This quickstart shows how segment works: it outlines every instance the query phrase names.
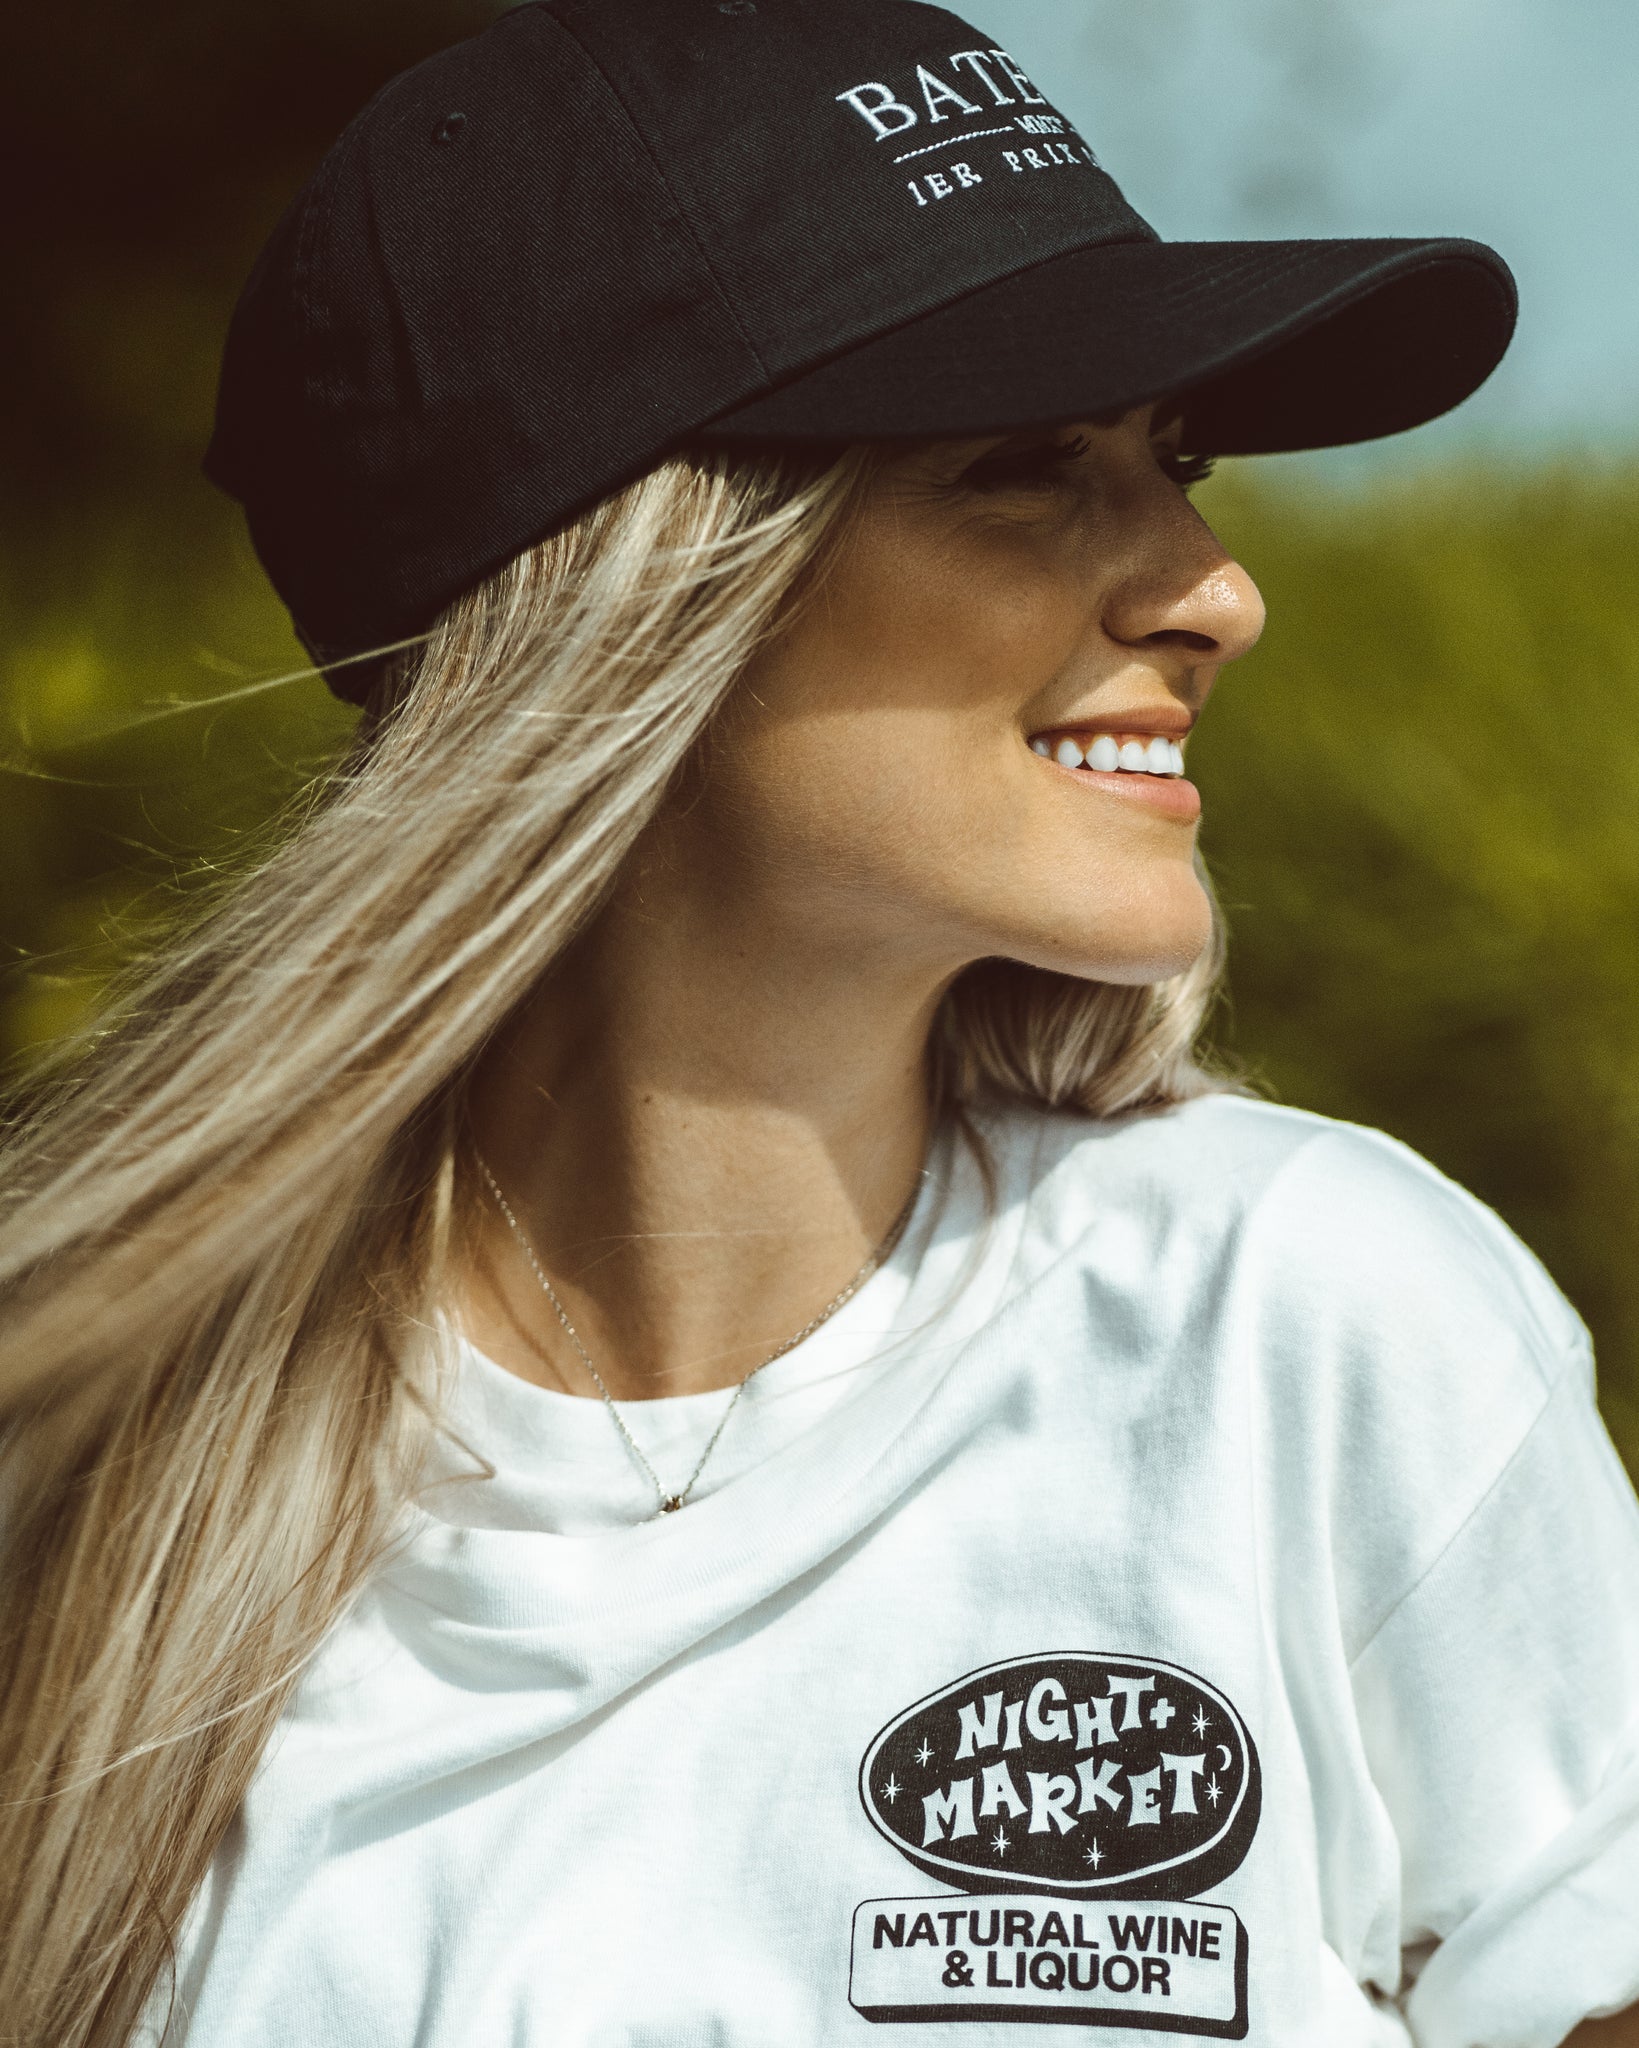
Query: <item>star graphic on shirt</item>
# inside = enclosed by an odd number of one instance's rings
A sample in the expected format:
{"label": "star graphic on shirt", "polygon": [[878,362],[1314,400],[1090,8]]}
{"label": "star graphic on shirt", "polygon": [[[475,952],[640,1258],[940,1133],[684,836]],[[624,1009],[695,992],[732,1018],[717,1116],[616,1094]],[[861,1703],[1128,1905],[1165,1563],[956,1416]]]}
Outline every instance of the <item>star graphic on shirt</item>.
{"label": "star graphic on shirt", "polygon": [[1209,1718],[1205,1715],[1204,1710],[1198,1707],[1192,1721],[1192,1726],[1195,1734],[1198,1738],[1204,1736],[1206,1730],[1210,1724]]}
{"label": "star graphic on shirt", "polygon": [[891,1805],[895,1802],[903,1788],[898,1784],[894,1776],[891,1774],[883,1789],[884,1796]]}
{"label": "star graphic on shirt", "polygon": [[1011,1844],[1003,1828],[999,1828],[992,1840],[992,1846],[998,1855],[1004,1855]]}
{"label": "star graphic on shirt", "polygon": [[1215,1773],[1209,1780],[1205,1790],[1214,1807],[1218,1804],[1222,1796],[1222,1791]]}
{"label": "star graphic on shirt", "polygon": [[1095,1871],[1104,1859],[1095,1838],[1091,1846],[1085,1853],[1085,1860]]}
{"label": "star graphic on shirt", "polygon": [[926,1768],[933,1755],[933,1750],[925,1737],[916,1754],[916,1760],[921,1767]]}

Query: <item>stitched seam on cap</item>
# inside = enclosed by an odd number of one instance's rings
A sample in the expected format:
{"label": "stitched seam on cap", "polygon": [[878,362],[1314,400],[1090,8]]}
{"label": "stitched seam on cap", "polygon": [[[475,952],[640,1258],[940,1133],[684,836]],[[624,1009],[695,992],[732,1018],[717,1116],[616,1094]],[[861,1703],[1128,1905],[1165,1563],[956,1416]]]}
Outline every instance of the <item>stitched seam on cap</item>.
{"label": "stitched seam on cap", "polygon": [[301,314],[304,336],[311,342],[314,332],[314,285],[321,258],[321,244],[327,242],[346,170],[363,149],[366,126],[381,105],[397,93],[407,74],[401,74],[383,84],[347,126],[334,149],[325,158],[316,172],[314,202],[298,236],[294,268],[302,294]]}
{"label": "stitched seam on cap", "polygon": [[549,16],[564,35],[573,41],[614,97],[643,153],[665,191],[698,256],[740,338],[765,380],[772,386],[774,376],[742,320],[740,312],[706,250],[702,237],[655,153],[624,94],[573,28],[553,9],[548,9]]}
{"label": "stitched seam on cap", "polygon": [[[337,201],[345,152],[339,151],[321,167],[317,191],[297,234],[293,268],[299,299],[301,331],[304,341],[311,345],[319,323],[316,317],[316,282],[320,257],[320,245],[328,236]],[[304,366],[302,376],[304,386],[309,382],[310,366]]]}

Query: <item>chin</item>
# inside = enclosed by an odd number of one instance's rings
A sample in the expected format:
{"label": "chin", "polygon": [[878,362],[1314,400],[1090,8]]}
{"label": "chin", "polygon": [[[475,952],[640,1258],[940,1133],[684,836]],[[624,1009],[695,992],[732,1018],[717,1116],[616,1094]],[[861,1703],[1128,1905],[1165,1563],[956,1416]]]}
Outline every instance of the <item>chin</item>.
{"label": "chin", "polygon": [[1153,898],[1127,915],[1112,916],[1108,905],[1100,906],[1102,914],[1090,921],[1084,901],[1055,921],[1049,931],[1014,932],[1011,942],[995,949],[1007,957],[1079,980],[1127,986],[1150,985],[1174,979],[1197,964],[1214,943],[1214,916],[1208,897],[1192,877],[1185,896],[1158,903]]}
{"label": "chin", "polygon": [[1170,981],[1187,972],[1199,962],[1208,950],[1204,942],[1192,948],[1089,964],[1084,967],[1065,970],[1078,979],[1120,986],[1150,986]]}
{"label": "chin", "polygon": [[995,948],[996,955],[1076,980],[1118,986],[1148,986],[1172,980],[1195,966],[1209,950],[1211,935],[1210,925],[1195,941],[1162,947],[1153,944],[1123,949],[1089,944],[1085,949],[1050,946],[1034,947],[1015,943]]}

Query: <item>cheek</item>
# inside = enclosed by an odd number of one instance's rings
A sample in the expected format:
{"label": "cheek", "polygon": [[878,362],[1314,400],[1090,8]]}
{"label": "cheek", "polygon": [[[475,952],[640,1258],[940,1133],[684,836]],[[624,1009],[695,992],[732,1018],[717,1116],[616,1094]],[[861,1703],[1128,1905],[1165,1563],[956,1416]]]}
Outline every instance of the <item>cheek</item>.
{"label": "cheek", "polygon": [[976,959],[998,954],[1078,978],[1142,983],[1165,979],[1190,965],[1210,938],[1210,910],[1194,873],[1192,835],[1059,786],[1011,735],[1000,757],[930,739],[913,713],[856,711],[766,727],[737,749],[717,783],[713,811],[722,895],[834,958],[884,948],[901,961],[952,972]]}
{"label": "cheek", "polygon": [[928,908],[949,888],[955,853],[973,838],[986,781],[948,724],[901,705],[862,706],[854,709],[812,708],[800,716],[742,724],[733,735],[713,781],[719,843],[730,834],[739,871],[768,883],[796,885],[815,904],[826,888],[866,902],[888,918]]}
{"label": "cheek", "polygon": [[1062,544],[1044,532],[1002,529],[953,530],[918,507],[873,509],[831,574],[758,669],[769,708],[789,720],[846,712],[875,716],[894,713],[950,731],[1015,731],[1019,712],[1070,660],[1094,621],[1086,573],[1077,576]]}
{"label": "cheek", "polygon": [[894,887],[927,905],[961,863],[1010,832],[1007,787],[1021,765],[1020,713],[1069,659],[1086,629],[1085,600],[1030,547],[1011,537],[988,538],[981,547],[959,536],[918,534],[908,520],[869,517],[848,552],[781,637],[749,670],[726,728],[714,785],[726,816],[762,859],[802,870],[808,880]]}
{"label": "cheek", "polygon": [[880,942],[954,966],[996,952],[1079,976],[1148,981],[1177,971],[1197,954],[1208,930],[1206,906],[1193,874],[1191,835],[1134,818],[1129,805],[1096,805],[1046,772],[1022,743],[1029,706],[1096,641],[1095,595],[1056,562],[1047,538],[1001,533],[929,543],[903,527],[863,533],[853,550],[746,677],[722,732],[706,807],[725,891],[752,894],[826,944]]}

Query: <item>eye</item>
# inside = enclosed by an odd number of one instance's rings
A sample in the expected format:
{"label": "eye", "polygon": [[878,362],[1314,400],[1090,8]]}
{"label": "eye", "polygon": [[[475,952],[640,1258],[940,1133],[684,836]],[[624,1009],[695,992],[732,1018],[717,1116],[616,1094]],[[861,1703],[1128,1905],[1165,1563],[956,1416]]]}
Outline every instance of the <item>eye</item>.
{"label": "eye", "polygon": [[1215,471],[1215,457],[1199,455],[1184,456],[1167,446],[1156,450],[1158,464],[1165,475],[1186,494],[1209,478]]}
{"label": "eye", "polygon": [[1068,471],[1088,453],[1092,443],[1085,435],[1072,438],[1048,437],[1023,443],[1007,443],[982,457],[965,471],[961,480],[965,487],[991,493],[1011,490],[1050,491],[1062,481]]}

